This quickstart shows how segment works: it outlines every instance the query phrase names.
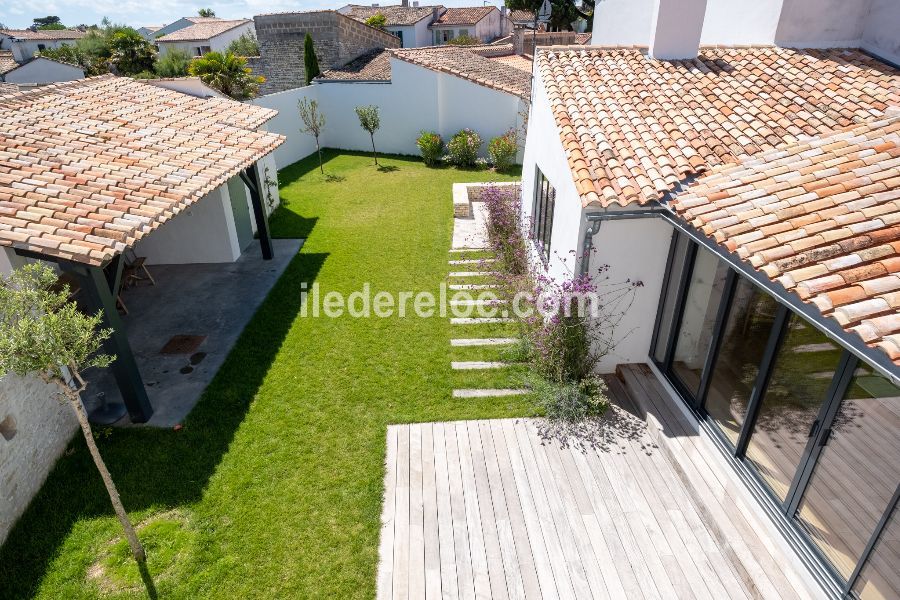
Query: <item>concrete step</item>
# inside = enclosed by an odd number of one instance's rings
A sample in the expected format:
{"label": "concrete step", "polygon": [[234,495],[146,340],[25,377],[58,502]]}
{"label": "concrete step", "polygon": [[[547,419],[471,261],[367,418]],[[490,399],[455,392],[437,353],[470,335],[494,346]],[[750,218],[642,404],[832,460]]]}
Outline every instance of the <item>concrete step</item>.
{"label": "concrete step", "polygon": [[496,262],[496,259],[492,258],[475,258],[471,259],[463,259],[449,260],[447,264],[454,265],[469,265],[488,264]]}
{"label": "concrete step", "polygon": [[492,271],[456,271],[449,273],[449,277],[468,277],[483,276],[496,275],[496,272]]}
{"label": "concrete step", "polygon": [[448,284],[448,289],[452,291],[473,290],[481,290],[496,289],[500,287],[498,284]]}
{"label": "concrete step", "polygon": [[505,368],[512,365],[514,363],[510,363],[498,361],[454,361],[450,363],[453,370],[480,370]]}
{"label": "concrete step", "polygon": [[490,306],[508,303],[508,301],[504,299],[492,298],[472,298],[468,299],[462,299],[450,300],[449,303],[452,306]]}
{"label": "concrete step", "polygon": [[452,347],[471,347],[483,346],[510,345],[518,342],[518,338],[461,338],[459,339],[451,339],[450,342]]}
{"label": "concrete step", "polygon": [[505,323],[510,323],[514,322],[514,318],[494,317],[458,317],[450,319],[451,324],[457,325],[474,324]]}
{"label": "concrete step", "polygon": [[451,253],[463,253],[467,252],[486,251],[490,248],[479,248],[473,247],[471,248],[453,248],[448,251]]}
{"label": "concrete step", "polygon": [[525,395],[530,392],[526,389],[457,389],[452,392],[453,398],[480,398],[501,397],[521,395]]}

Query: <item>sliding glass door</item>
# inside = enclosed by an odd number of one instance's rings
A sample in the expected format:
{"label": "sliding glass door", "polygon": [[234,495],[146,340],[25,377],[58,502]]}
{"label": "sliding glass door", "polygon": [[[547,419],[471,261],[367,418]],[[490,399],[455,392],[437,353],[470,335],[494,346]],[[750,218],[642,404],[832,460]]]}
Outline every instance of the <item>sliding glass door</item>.
{"label": "sliding glass door", "polygon": [[751,280],[732,270],[726,261],[680,232],[673,239],[650,356],[685,401],[722,438],[722,448],[737,459],[741,469],[758,480],[793,531],[799,545],[819,559],[848,596],[866,598],[900,598],[900,535],[895,508],[900,494],[900,390]]}

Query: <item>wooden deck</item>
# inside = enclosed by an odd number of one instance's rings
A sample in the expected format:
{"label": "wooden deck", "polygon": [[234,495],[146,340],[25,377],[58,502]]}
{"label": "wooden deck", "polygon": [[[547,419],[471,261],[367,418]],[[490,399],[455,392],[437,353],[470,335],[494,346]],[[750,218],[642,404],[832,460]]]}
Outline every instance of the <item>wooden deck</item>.
{"label": "wooden deck", "polygon": [[638,416],[646,411],[631,403],[622,381],[611,377],[610,386],[615,403],[601,422],[581,432],[548,432],[542,421],[518,419],[399,425],[388,428],[386,477],[377,588],[379,598],[628,598],[791,598],[810,597],[787,561],[736,506],[727,516],[731,529],[716,521],[722,516],[722,489],[712,489],[712,504],[694,494],[682,466],[673,465],[658,419]]}

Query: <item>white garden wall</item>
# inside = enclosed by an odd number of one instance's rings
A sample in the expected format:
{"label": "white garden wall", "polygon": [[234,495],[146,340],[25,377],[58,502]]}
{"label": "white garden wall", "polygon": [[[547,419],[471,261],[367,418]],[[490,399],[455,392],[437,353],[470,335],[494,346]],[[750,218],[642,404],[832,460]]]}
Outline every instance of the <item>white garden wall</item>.
{"label": "white garden wall", "polygon": [[286,136],[287,140],[274,154],[276,163],[282,168],[314,152],[315,144],[313,137],[301,133],[297,103],[302,98],[316,99],[327,119],[321,144],[326,147],[366,151],[372,149],[369,135],[360,127],[354,108],[361,105],[376,105],[380,109],[381,127],[375,136],[377,150],[388,153],[419,155],[416,140],[421,130],[434,130],[447,139],[462,128],[468,127],[478,132],[485,141],[480,153],[485,157],[488,140],[519,126],[524,103],[516,96],[482,86],[470,81],[391,58],[392,80],[384,83],[342,82],[321,83],[265,96],[253,100],[254,104],[276,109],[280,114],[267,123],[266,129]]}
{"label": "white garden wall", "polygon": [[4,542],[15,522],[25,510],[33,496],[37,493],[55,463],[66,447],[77,427],[77,422],[70,407],[59,402],[53,395],[53,388],[35,377],[24,378],[8,374],[0,378],[0,545]]}

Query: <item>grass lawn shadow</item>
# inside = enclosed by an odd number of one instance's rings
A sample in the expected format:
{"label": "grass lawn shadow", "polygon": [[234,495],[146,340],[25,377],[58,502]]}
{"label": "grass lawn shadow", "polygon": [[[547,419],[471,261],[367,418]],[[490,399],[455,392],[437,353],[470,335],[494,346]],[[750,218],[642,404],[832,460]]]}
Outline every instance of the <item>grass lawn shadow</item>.
{"label": "grass lawn shadow", "polygon": [[[300,282],[313,282],[327,259],[327,254],[305,254],[301,252],[291,262],[243,332],[223,365],[185,421],[181,431],[147,428],[119,428],[97,441],[128,512],[164,510],[198,501],[250,406],[301,307]],[[14,527],[0,551],[0,598],[27,598],[35,595],[51,562],[72,533],[74,523],[96,517],[113,517],[110,502],[81,436],[76,434],[65,455],[58,461],[41,490]],[[93,560],[92,548],[82,548],[84,560]]]}

